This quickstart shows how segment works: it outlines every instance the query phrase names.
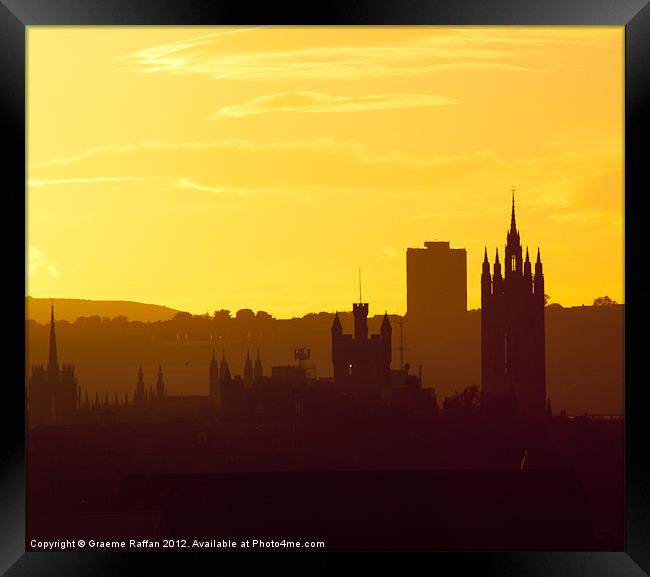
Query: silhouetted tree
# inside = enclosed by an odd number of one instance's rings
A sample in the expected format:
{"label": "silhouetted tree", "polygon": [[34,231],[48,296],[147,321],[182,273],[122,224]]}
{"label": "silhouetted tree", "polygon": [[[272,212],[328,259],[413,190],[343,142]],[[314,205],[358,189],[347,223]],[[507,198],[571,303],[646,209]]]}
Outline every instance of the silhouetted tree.
{"label": "silhouetted tree", "polygon": [[606,295],[606,296],[597,297],[593,302],[593,306],[612,306],[618,304],[617,302]]}
{"label": "silhouetted tree", "polygon": [[227,320],[231,318],[231,314],[230,310],[226,309],[222,309],[214,311],[213,316],[214,320]]}
{"label": "silhouetted tree", "polygon": [[236,312],[236,319],[252,319],[256,316],[252,309],[248,309],[244,308],[246,309],[241,309]]}
{"label": "silhouetted tree", "polygon": [[179,312],[174,315],[174,316],[172,320],[175,321],[191,320],[193,316],[191,313],[185,312]]}
{"label": "silhouetted tree", "polygon": [[76,319],[74,324],[80,326],[93,326],[100,325],[102,321],[101,317],[98,315],[91,316],[81,316]]}
{"label": "silhouetted tree", "polygon": [[480,394],[478,386],[472,385],[464,389],[464,390],[444,399],[443,406],[443,410],[446,415],[454,418],[470,416],[475,413],[480,406]]}
{"label": "silhouetted tree", "polygon": [[267,320],[271,320],[273,319],[272,315],[265,311],[259,310],[258,310],[256,314],[256,318],[259,319]]}

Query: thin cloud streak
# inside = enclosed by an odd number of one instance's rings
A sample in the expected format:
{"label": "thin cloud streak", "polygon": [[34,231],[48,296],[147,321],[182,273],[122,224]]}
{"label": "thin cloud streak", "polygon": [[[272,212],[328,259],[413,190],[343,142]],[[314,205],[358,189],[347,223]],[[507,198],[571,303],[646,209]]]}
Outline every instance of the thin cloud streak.
{"label": "thin cloud streak", "polygon": [[120,183],[141,180],[145,180],[145,177],[94,177],[92,178],[75,178],[53,179],[28,179],[26,183],[28,187],[37,187],[61,185],[82,184]]}
{"label": "thin cloud streak", "polygon": [[316,113],[339,112],[374,111],[454,105],[458,103],[456,99],[444,96],[423,94],[373,94],[362,96],[335,96],[319,92],[298,91],[294,92],[282,92],[260,96],[238,105],[231,105],[223,107],[209,118],[230,117],[241,117],[272,112]]}
{"label": "thin cloud streak", "polygon": [[234,195],[244,195],[264,193],[270,191],[270,189],[248,189],[229,187],[213,187],[194,182],[193,180],[186,178],[181,178],[176,180],[176,187],[186,189],[191,189],[214,194],[221,195],[229,194]]}
{"label": "thin cloud streak", "polygon": [[[221,80],[301,78],[354,79],[393,76],[410,76],[439,71],[469,71],[492,70],[530,72],[539,69],[514,64],[508,61],[517,56],[507,42],[503,42],[505,49],[485,48],[486,43],[497,44],[498,40],[468,35],[447,35],[434,34],[415,41],[390,43],[367,46],[338,46],[230,54],[220,54],[218,44],[210,54],[212,38],[208,35],[138,51],[121,58],[131,62],[139,72],[148,73],[160,72],[199,75]],[[535,38],[524,42],[522,38],[520,44],[535,45]]]}

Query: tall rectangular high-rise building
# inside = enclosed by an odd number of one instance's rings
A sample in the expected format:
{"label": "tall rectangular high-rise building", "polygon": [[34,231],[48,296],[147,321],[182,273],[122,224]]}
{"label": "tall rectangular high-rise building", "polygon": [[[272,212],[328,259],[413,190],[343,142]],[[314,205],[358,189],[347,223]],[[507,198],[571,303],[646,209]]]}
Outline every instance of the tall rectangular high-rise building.
{"label": "tall rectangular high-rise building", "polygon": [[464,248],[451,248],[449,241],[424,242],[424,248],[408,248],[406,256],[407,264],[407,308],[405,357],[414,368],[421,365],[423,385],[436,388],[439,400],[472,383],[474,378],[465,361],[468,346],[467,305],[467,254]]}
{"label": "tall rectangular high-rise building", "polygon": [[467,254],[464,248],[450,248],[450,242],[435,241],[424,243],[425,248],[407,248],[407,305],[408,323],[418,323],[466,313],[467,307]]}

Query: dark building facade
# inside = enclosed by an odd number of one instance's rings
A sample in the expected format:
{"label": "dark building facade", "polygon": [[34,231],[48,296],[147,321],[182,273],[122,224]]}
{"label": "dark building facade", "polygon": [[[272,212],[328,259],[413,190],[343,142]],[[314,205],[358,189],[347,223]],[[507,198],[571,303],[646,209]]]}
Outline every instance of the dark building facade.
{"label": "dark building facade", "polygon": [[544,299],[544,280],[539,248],[533,273],[528,248],[524,257],[519,232],[516,225],[514,195],[513,193],[511,220],[505,248],[503,273],[497,248],[492,275],[487,254],[485,250],[481,281],[481,349],[482,391],[486,402],[510,399],[514,405],[517,417],[523,421],[541,421],[546,415]]}
{"label": "dark building facade", "polygon": [[369,336],[367,319],[368,315],[368,303],[353,303],[354,329],[354,334],[343,334],[343,329],[337,312],[331,328],[332,342],[332,356],[334,379],[338,384],[364,389],[371,387],[378,389],[382,386],[388,386],[390,382],[390,369],[392,354],[392,329],[387,313],[383,318],[380,329],[380,333]]}
{"label": "dark building facade", "polygon": [[461,248],[451,248],[449,242],[435,241],[424,243],[425,248],[407,248],[407,312],[409,316],[427,323],[433,323],[441,317],[464,314],[467,309],[467,257],[466,250]]}
{"label": "dark building facade", "polygon": [[464,353],[471,344],[466,342],[464,326],[467,321],[467,254],[464,248],[451,248],[448,241],[424,242],[425,248],[408,248],[406,254],[407,292],[407,309],[404,346],[408,352],[408,357],[413,365],[422,367],[423,382],[436,388],[443,396],[478,382],[478,374],[472,375],[468,364],[464,362]]}
{"label": "dark building facade", "polygon": [[44,368],[43,364],[33,365],[28,390],[28,424],[30,429],[38,425],[67,423],[72,419],[80,404],[80,390],[77,384],[74,366],[70,364],[63,364],[59,367],[55,327],[54,310],[53,304],[51,310],[48,366]]}

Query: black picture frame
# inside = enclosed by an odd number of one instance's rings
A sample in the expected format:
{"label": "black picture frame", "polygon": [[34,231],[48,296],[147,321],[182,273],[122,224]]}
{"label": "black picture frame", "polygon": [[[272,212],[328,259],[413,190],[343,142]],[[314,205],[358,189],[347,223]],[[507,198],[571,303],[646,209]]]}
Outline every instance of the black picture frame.
{"label": "black picture frame", "polygon": [[[544,576],[634,577],[650,574],[650,460],[647,449],[650,432],[646,413],[648,405],[642,366],[648,313],[642,302],[650,287],[634,269],[645,266],[648,245],[643,219],[643,199],[649,180],[642,147],[648,122],[650,8],[646,0],[546,0],[542,2],[515,0],[465,0],[378,2],[371,0],[319,4],[263,3],[254,6],[230,1],[170,0],[163,3],[149,0],[0,0],[0,138],[2,142],[3,204],[1,229],[4,264],[0,291],[4,308],[4,354],[2,390],[2,419],[7,426],[2,438],[0,464],[0,571],[9,576],[114,575],[162,573],[177,574],[188,569],[188,554],[124,554],[63,552],[25,553],[25,481],[24,464],[25,438],[24,387],[26,375],[24,327],[25,287],[25,264],[22,249],[25,237],[25,103],[26,27],[38,25],[241,25],[245,24],[326,25],[625,25],[625,341],[626,531],[624,552],[505,552],[481,553],[435,552],[430,567],[450,566],[454,574]],[[203,553],[200,560],[210,562],[215,556]]]}

